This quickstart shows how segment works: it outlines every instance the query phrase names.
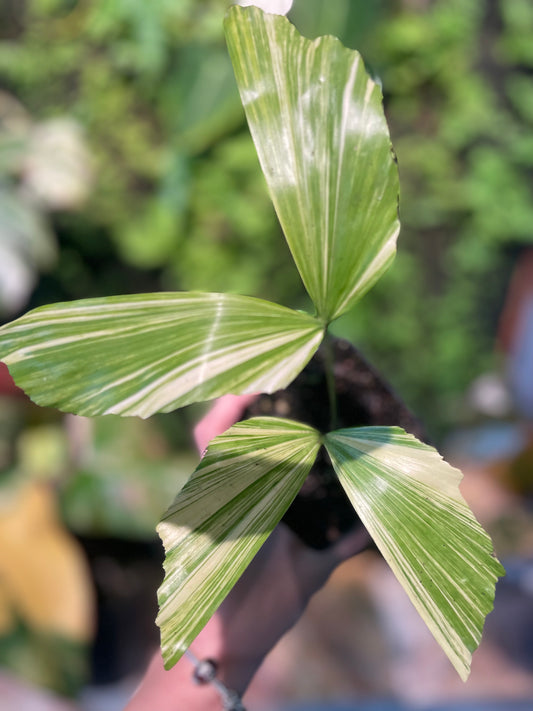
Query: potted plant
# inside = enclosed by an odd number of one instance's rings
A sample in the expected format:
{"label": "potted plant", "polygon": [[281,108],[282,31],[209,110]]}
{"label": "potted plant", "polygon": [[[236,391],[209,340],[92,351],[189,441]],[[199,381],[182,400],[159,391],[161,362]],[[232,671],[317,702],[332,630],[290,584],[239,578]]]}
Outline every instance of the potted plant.
{"label": "potted plant", "polygon": [[331,36],[312,41],[302,38],[285,17],[266,14],[254,7],[231,7],[225,23],[227,42],[246,115],[274,206],[298,270],[316,311],[310,314],[240,295],[190,292],[117,296],[56,304],[36,309],[0,329],[0,354],[17,382],[37,403],[88,416],[107,414],[147,416],[229,393],[272,393],[289,385],[323,343],[331,425],[321,429],[284,417],[257,416],[236,424],[212,441],[202,460],[158,526],[166,551],[166,576],[159,593],[162,650],[167,668],[177,661],[234,584],[297,495],[320,451],[325,451],[353,508],[462,678],[468,676],[471,654],[479,642],[484,619],[492,607],[496,579],[502,572],[489,539],[458,492],[461,474],[441,459],[437,451],[396,426],[337,427],[333,345],[328,333],[330,324],[353,306],[393,262],[398,232],[398,172],[383,112],[381,90],[367,75],[361,57]]}

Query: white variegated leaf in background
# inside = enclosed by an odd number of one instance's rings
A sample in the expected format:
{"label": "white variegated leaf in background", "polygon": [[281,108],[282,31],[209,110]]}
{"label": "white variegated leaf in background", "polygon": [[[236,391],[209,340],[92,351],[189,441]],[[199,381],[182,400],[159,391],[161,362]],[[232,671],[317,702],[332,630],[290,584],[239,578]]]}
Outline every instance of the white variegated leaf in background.
{"label": "white variegated leaf in background", "polygon": [[257,7],[268,13],[275,14],[286,15],[290,10],[294,0],[237,0],[236,4],[244,7],[252,5]]}
{"label": "white variegated leaf in background", "polygon": [[202,461],[158,526],[166,551],[165,568],[166,576],[159,590],[160,611],[157,622],[161,629],[162,651],[166,669],[174,665],[213,614],[283,515],[298,492],[315,460],[320,444],[320,433],[308,426],[279,418],[254,418],[235,425],[211,442]]}
{"label": "white variegated leaf in background", "polygon": [[493,555],[491,540],[476,520],[459,491],[461,472],[447,464],[435,450],[398,428],[382,427],[365,427],[335,431],[326,436],[325,445],[338,476],[356,511],[418,611],[462,678],[466,679],[469,673],[472,652],[478,647],[486,614],[492,610],[496,579],[505,572]]}
{"label": "white variegated leaf in background", "polygon": [[271,392],[284,387],[301,371],[323,339],[323,327],[310,316],[264,301],[243,296],[194,292],[181,292],[109,297],[56,304],[36,309],[0,329],[0,359],[6,363],[17,384],[37,403],[88,416],[111,414],[148,416],[156,412],[166,412],[193,402],[207,400],[228,393]]}
{"label": "white variegated leaf in background", "polygon": [[389,265],[394,255],[399,228],[398,213],[398,175],[383,110],[380,88],[369,78],[359,53],[344,48],[338,39],[328,36],[312,41],[303,38],[285,17],[261,13],[260,9],[235,7],[229,9],[225,25],[227,42],[242,100],[252,135],[275,208],[299,272],[322,320],[327,323],[345,312],[370,288]]}

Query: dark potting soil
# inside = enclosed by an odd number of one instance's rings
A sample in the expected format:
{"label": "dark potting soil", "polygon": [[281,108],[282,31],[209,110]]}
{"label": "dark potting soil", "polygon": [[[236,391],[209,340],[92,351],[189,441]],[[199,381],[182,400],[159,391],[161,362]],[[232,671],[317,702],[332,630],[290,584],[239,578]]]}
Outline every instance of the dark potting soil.
{"label": "dark potting soil", "polygon": [[[337,407],[336,428],[376,425],[399,426],[421,439],[425,439],[422,426],[378,373],[351,344],[344,340],[334,339],[333,346]],[[340,537],[356,526],[363,526],[335,474],[326,452],[323,447],[301,490],[283,517],[283,521],[308,545],[316,549],[324,549],[336,542]],[[262,395],[246,410],[245,417],[262,416],[274,416],[290,418],[309,424],[324,433],[330,430],[330,412],[325,371],[325,355],[322,347],[302,372],[287,388],[270,395]]]}

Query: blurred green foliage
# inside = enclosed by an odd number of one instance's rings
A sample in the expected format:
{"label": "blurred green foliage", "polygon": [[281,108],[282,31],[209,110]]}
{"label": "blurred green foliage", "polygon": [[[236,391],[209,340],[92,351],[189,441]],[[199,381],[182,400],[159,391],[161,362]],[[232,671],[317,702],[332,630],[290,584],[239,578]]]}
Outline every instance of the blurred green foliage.
{"label": "blurred green foliage", "polygon": [[[59,261],[58,297],[137,290],[138,271],[143,288],[228,289],[304,305],[305,299],[278,230],[243,119],[222,37],[221,22],[225,2],[179,2],[29,0],[7,3],[0,46],[0,72],[3,84],[39,119],[68,114],[85,128],[97,176],[90,200],[74,215],[55,214],[54,222],[67,254]],[[471,379],[491,364],[496,319],[515,245],[532,239],[533,202],[529,183],[533,159],[533,52],[530,41],[533,19],[530,3],[519,0],[509,3],[486,0],[403,3],[296,0],[291,18],[308,35],[332,31],[360,50],[384,86],[387,110],[401,170],[403,230],[397,266],[340,328],[374,356],[416,409],[427,415],[430,401],[433,423],[453,417],[453,403]],[[112,260],[125,266],[100,279],[99,265]]]}
{"label": "blurred green foliage", "polygon": [[[94,164],[95,182],[89,200],[75,212],[55,211],[51,218],[62,248],[56,270],[41,282],[31,305],[55,299],[155,289],[190,289],[229,290],[276,299],[299,308],[308,304],[280,234],[243,117],[221,33],[225,0],[155,0],[149,4],[138,0],[9,0],[1,10],[0,73],[2,84],[39,120],[68,114],[83,127]],[[383,83],[387,112],[401,172],[403,228],[396,265],[354,312],[339,323],[336,330],[362,347],[436,433],[453,423],[459,412],[462,392],[476,375],[495,366],[494,345],[497,317],[519,245],[533,241],[531,175],[533,164],[533,14],[528,0],[425,0],[418,2],[296,0],[290,17],[305,34],[333,33],[362,52],[372,73]]]}
{"label": "blurred green foliage", "polygon": [[[155,421],[146,422],[132,417],[125,421],[118,417],[91,419],[91,431],[84,433],[86,440],[71,476],[63,477],[58,486],[58,495],[63,517],[70,530],[80,535],[113,537],[125,540],[131,539],[150,540],[163,510],[174,497],[196,466],[198,455],[186,450],[179,453],[170,448],[168,441],[156,426]],[[73,419],[69,429],[72,436],[72,426],[76,427],[77,420]],[[81,418],[82,429],[86,428],[86,421]]]}
{"label": "blurred green foliage", "polygon": [[88,676],[88,658],[86,645],[62,638],[41,633],[20,621],[18,625],[7,634],[0,637],[0,665],[7,668],[13,673],[32,685],[52,688],[60,695],[74,697],[79,693],[80,685]]}
{"label": "blurred green foliage", "polygon": [[[26,400],[0,397],[0,546],[2,553],[0,583],[0,666],[34,684],[51,688],[62,695],[75,696],[90,677],[90,639],[93,632],[91,601],[95,594],[85,564],[92,540],[127,541],[132,552],[139,542],[153,541],[160,516],[196,465],[198,457],[190,448],[188,433],[192,424],[172,414],[147,420],[113,417],[86,419],[39,408]],[[50,591],[55,585],[69,587],[54,598]],[[14,580],[9,577],[14,566],[19,573]],[[132,582],[132,594],[126,600],[134,599],[137,590]],[[35,565],[35,557],[45,561],[45,565]]]}
{"label": "blurred green foliage", "polygon": [[[28,307],[56,300],[164,289],[224,290],[264,297],[298,308],[309,304],[279,230],[245,123],[221,31],[225,0],[4,0],[0,5],[0,91],[20,105],[27,126],[66,117],[80,126],[90,154],[93,183],[88,199],[68,208],[48,205],[27,194],[22,154],[27,155],[29,133],[12,133],[0,108],[0,250],[14,245],[31,270],[48,266],[32,295]],[[373,76],[383,84],[387,114],[400,167],[402,231],[395,265],[352,313],[339,321],[335,331],[351,339],[380,368],[437,437],[462,418],[462,395],[474,377],[498,365],[494,347],[498,319],[511,270],[522,245],[533,242],[533,7],[530,0],[295,0],[290,19],[309,37],[330,32],[361,51]],[[114,420],[97,421],[79,459],[49,474],[57,490],[64,518],[77,533],[146,537],[190,466],[178,450],[189,445],[186,433],[198,411],[153,418],[153,424]],[[30,424],[10,407],[0,411],[0,459],[10,473],[28,468],[32,439],[13,432]],[[59,685],[57,670],[40,669],[50,650],[26,644],[34,633],[21,628],[0,644],[0,661],[10,658],[14,668],[35,668],[49,683]],[[54,251],[54,232],[60,245],[55,267],[25,246],[40,239],[36,246]],[[71,691],[83,675],[73,667],[76,682],[66,684]],[[53,451],[39,443],[39,454]]]}
{"label": "blurred green foliage", "polygon": [[402,230],[397,264],[365,299],[362,308],[342,326],[369,352],[436,433],[461,420],[462,393],[475,376],[498,365],[495,347],[497,323],[511,270],[522,245],[533,242],[533,195],[531,183],[533,164],[533,129],[531,109],[533,98],[533,15],[530,2],[435,0],[431,2],[390,4],[387,18],[374,29],[372,59],[384,86],[386,107],[400,168]]}

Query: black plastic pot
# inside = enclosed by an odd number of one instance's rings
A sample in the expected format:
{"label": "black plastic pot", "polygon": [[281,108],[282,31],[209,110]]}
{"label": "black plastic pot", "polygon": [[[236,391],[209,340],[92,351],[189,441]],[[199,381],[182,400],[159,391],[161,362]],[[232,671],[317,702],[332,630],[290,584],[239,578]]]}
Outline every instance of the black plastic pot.
{"label": "black plastic pot", "polygon": [[[399,426],[421,439],[426,439],[420,423],[397,396],[391,387],[351,344],[341,339],[334,339],[332,344],[337,402],[336,428],[380,425]],[[361,523],[337,478],[325,450],[321,451],[300,492],[284,516],[283,521],[308,545],[316,549],[323,549],[334,543],[342,535]],[[330,430],[330,411],[325,366],[326,352],[321,348],[303,371],[288,388],[270,395],[262,395],[246,410],[245,417],[265,415],[291,418],[311,425],[323,433]]]}

